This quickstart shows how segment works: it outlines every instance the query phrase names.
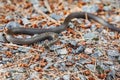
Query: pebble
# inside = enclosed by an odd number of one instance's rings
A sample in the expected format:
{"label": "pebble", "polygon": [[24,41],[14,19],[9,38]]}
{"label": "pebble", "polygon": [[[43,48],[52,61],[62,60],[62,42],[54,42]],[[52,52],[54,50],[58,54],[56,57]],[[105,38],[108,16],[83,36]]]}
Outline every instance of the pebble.
{"label": "pebble", "polygon": [[87,54],[92,54],[93,52],[93,48],[86,48],[84,52]]}
{"label": "pebble", "polygon": [[4,66],[3,65],[3,63],[2,65],[0,61],[0,67]]}
{"label": "pebble", "polygon": [[113,57],[117,56],[115,57],[120,56],[119,52],[115,50],[107,50],[108,57],[109,56],[115,56]]}
{"label": "pebble", "polygon": [[31,67],[29,68],[33,69],[37,66],[39,65],[37,64],[33,64],[29,66]]}
{"label": "pebble", "polygon": [[6,37],[5,39],[4,33],[0,32],[0,42],[7,42]]}
{"label": "pebble", "polygon": [[119,65],[120,63],[120,55],[118,59]]}
{"label": "pebble", "polygon": [[113,62],[111,61],[105,61],[102,63],[109,65],[113,65]]}
{"label": "pebble", "polygon": [[60,42],[64,44],[68,43],[67,40],[61,39]]}
{"label": "pebble", "polygon": [[[109,70],[110,68],[110,66],[103,63],[101,64],[96,64],[98,65],[104,70]],[[98,62],[99,62],[99,61],[98,60]]]}
{"label": "pebble", "polygon": [[22,18],[22,21],[24,25],[26,25],[30,24],[30,21],[26,18]]}
{"label": "pebble", "polygon": [[66,69],[66,65],[63,61],[62,63],[58,63],[60,64],[56,63],[55,62],[54,67],[58,68],[60,71],[65,71]]}
{"label": "pebble", "polygon": [[48,9],[43,6],[39,7],[39,9],[45,13],[49,12]]}
{"label": "pebble", "polygon": [[33,13],[30,17],[30,15],[26,15],[25,18],[28,18],[26,19],[30,20],[32,15],[34,15]]}
{"label": "pebble", "polygon": [[8,47],[4,47],[0,50],[4,51],[8,51],[10,49]]}
{"label": "pebble", "polygon": [[83,22],[83,20],[79,19],[75,20],[80,24],[84,23]]}
{"label": "pebble", "polygon": [[110,11],[112,8],[109,6],[105,6],[104,5],[103,10],[108,11]]}
{"label": "pebble", "polygon": [[61,62],[60,64],[64,69],[66,66],[65,62]]}
{"label": "pebble", "polygon": [[10,72],[10,73],[9,77],[5,78],[8,80],[21,80],[25,74],[17,72]]}
{"label": "pebble", "polygon": [[63,78],[65,80],[70,80],[70,75],[64,75]]}
{"label": "pebble", "polygon": [[111,70],[106,77],[106,80],[114,80],[115,78],[115,70]]}
{"label": "pebble", "polygon": [[31,48],[25,48],[19,47],[17,50],[24,53],[29,52],[29,49]]}
{"label": "pebble", "polygon": [[60,80],[60,77],[57,76],[54,80]]}
{"label": "pebble", "polygon": [[13,55],[14,54],[20,52],[17,50],[12,50]]}
{"label": "pebble", "polygon": [[29,78],[31,80],[34,78],[36,78],[39,74],[40,73],[33,71],[35,72],[32,72]]}
{"label": "pebble", "polygon": [[100,41],[99,42],[100,45],[102,42],[102,44],[106,44],[108,42],[105,38],[101,36],[100,38],[102,40]]}
{"label": "pebble", "polygon": [[2,59],[2,57],[7,56],[4,54],[0,54],[0,63]]}
{"label": "pebble", "polygon": [[47,56],[43,57],[48,63],[53,61],[53,59],[49,57],[45,57]]}
{"label": "pebble", "polygon": [[77,62],[74,64],[78,67],[84,68],[85,67],[81,64]]}
{"label": "pebble", "polygon": [[71,61],[73,59],[73,55],[69,55],[65,58],[69,61]]}
{"label": "pebble", "polygon": [[80,79],[81,80],[87,80],[87,79],[84,75],[78,74],[78,75]]}
{"label": "pebble", "polygon": [[74,28],[75,27],[73,23],[69,22],[69,24],[68,24],[70,28]]}
{"label": "pebble", "polygon": [[3,57],[2,60],[4,62],[13,62],[15,61],[11,58],[9,58]]}
{"label": "pebble", "polygon": [[51,17],[56,20],[59,20],[63,17],[60,15],[58,15],[54,13],[53,13],[49,15],[51,16],[49,17]]}
{"label": "pebble", "polygon": [[87,12],[93,13],[97,12],[98,8],[98,6],[96,5],[88,5],[90,6],[86,5],[84,6],[82,6],[82,11]]}
{"label": "pebble", "polygon": [[[36,13],[33,13],[31,16],[32,17],[37,17],[40,16]],[[27,16],[27,20],[28,19],[31,17],[29,16]],[[44,20],[41,21],[40,19],[39,23],[43,21]]]}
{"label": "pebble", "polygon": [[90,32],[85,34],[84,35],[84,39],[88,40],[86,39],[91,40],[98,37],[97,36],[95,33]]}
{"label": "pebble", "polygon": [[62,48],[64,49],[60,49],[56,50],[58,54],[62,55],[66,55],[68,52],[66,48]]}
{"label": "pebble", "polygon": [[90,28],[92,31],[95,31],[97,28],[95,24],[92,24]]}
{"label": "pebble", "polygon": [[62,45],[52,45],[52,47],[51,45],[49,49],[54,51],[55,50],[63,48],[62,47]]}
{"label": "pebble", "polygon": [[[0,46],[1,47],[3,46],[0,42]],[[2,49],[0,48],[0,50]]]}
{"label": "pebble", "polygon": [[109,32],[108,35],[113,39],[114,39],[115,33],[113,32]]}
{"label": "pebble", "polygon": [[113,17],[113,21],[116,23],[120,22],[120,15],[115,16]]}
{"label": "pebble", "polygon": [[7,20],[13,20],[15,18],[11,15],[9,15],[4,18]]}
{"label": "pebble", "polygon": [[94,52],[91,56],[98,58],[99,57],[103,55],[103,53],[99,50],[98,50]]}
{"label": "pebble", "polygon": [[81,0],[84,2],[90,2],[90,0]]}
{"label": "pebble", "polygon": [[75,54],[76,54],[76,50],[72,48],[72,53]]}
{"label": "pebble", "polygon": [[15,70],[20,73],[22,73],[26,72],[25,68],[17,68],[12,70]]}
{"label": "pebble", "polygon": [[85,64],[91,61],[90,59],[85,59],[81,58],[79,61],[80,64]]}
{"label": "pebble", "polygon": [[[94,3],[101,3],[101,0],[95,0]],[[91,0],[81,0],[84,2],[91,2]]]}
{"label": "pebble", "polygon": [[12,21],[6,24],[7,29],[8,28],[14,28],[21,27],[21,26],[18,22]]}
{"label": "pebble", "polygon": [[44,68],[44,69],[48,69],[54,64],[49,62]]}
{"label": "pebble", "polygon": [[38,4],[39,4],[39,1],[37,0],[29,0],[33,5]]}
{"label": "pebble", "polygon": [[74,46],[76,46],[78,42],[75,40],[70,40],[67,42]]}
{"label": "pebble", "polygon": [[84,52],[85,48],[85,47],[81,45],[74,51],[77,53],[79,53]]}
{"label": "pebble", "polygon": [[90,71],[94,72],[95,70],[95,65],[89,64],[88,64],[84,66],[90,70]]}

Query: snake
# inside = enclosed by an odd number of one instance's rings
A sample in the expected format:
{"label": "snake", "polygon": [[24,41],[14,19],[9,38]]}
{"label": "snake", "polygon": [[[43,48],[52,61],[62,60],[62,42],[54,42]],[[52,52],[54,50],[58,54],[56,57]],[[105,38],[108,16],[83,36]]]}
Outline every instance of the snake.
{"label": "snake", "polygon": [[[107,27],[114,31],[120,32],[120,28],[116,27],[103,19],[100,17],[91,13],[85,12],[75,12],[71,13],[67,16],[62,24],[56,27],[52,28],[45,29],[29,28],[18,27],[16,28],[9,28],[9,26],[5,32],[5,36],[7,41],[10,42],[17,44],[31,44],[45,39],[49,37],[52,37],[53,39],[53,40],[59,37],[57,37],[58,35],[56,34],[63,32],[61,31],[65,31],[68,27],[70,21],[74,18],[81,18],[85,19],[87,14],[87,18],[90,19],[91,19],[101,24],[102,25]],[[28,39],[21,39],[13,37],[13,34],[25,34],[32,35],[37,34],[39,35]],[[54,42],[57,40],[53,41]]]}
{"label": "snake", "polygon": [[21,45],[28,44],[26,45],[32,44],[36,42],[42,41],[48,39],[54,39],[54,40],[49,41],[49,43],[43,43],[44,47],[48,47],[54,43],[58,40],[58,34],[53,32],[47,32],[40,34],[38,34],[30,38],[24,38],[26,39],[22,38],[17,38],[13,36],[15,34],[13,33],[12,32],[12,31],[6,28],[4,30],[5,34],[4,32],[5,36],[4,34],[5,38],[4,40],[6,40],[6,42],[11,42],[15,44],[20,44]]}

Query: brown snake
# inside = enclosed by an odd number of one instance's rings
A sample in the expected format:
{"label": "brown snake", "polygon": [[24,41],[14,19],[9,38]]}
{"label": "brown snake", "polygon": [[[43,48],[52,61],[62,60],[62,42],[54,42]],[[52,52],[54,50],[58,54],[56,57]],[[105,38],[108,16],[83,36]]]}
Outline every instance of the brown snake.
{"label": "brown snake", "polygon": [[[104,26],[106,26],[112,30],[119,32],[120,32],[120,28],[118,28],[109,23],[103,19],[93,14],[85,12],[76,12],[69,14],[65,19],[63,23],[59,26],[54,28],[45,29],[29,28],[17,27],[19,28],[7,28],[7,30],[5,32],[6,39],[9,43],[10,42],[17,44],[31,44],[42,40],[47,38],[48,37],[52,37],[54,41],[54,38],[58,38],[57,35],[57,33],[59,33],[65,30],[66,30],[67,26],[68,28],[68,23],[72,20],[70,19],[77,18],[84,18],[85,20],[86,16],[86,13],[88,18],[88,19],[92,19],[97,22],[103,25]],[[27,35],[40,34],[37,36],[33,37],[29,39],[22,39],[16,38],[12,36],[14,34],[29,34]]]}

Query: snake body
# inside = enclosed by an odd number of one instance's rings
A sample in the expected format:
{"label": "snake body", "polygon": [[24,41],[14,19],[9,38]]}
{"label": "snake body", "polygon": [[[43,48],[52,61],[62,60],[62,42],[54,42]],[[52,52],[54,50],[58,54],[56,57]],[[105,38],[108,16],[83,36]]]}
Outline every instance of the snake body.
{"label": "snake body", "polygon": [[[10,42],[12,42],[16,44],[31,44],[38,41],[38,40],[42,40],[49,36],[50,38],[50,36],[55,37],[51,35],[55,35],[56,36],[55,32],[56,33],[59,33],[65,30],[66,30],[67,26],[68,28],[68,23],[72,20],[70,19],[77,18],[81,18],[85,19],[86,17],[86,13],[88,18],[88,19],[92,19],[97,22],[103,25],[104,26],[106,26],[112,30],[119,32],[120,32],[120,28],[118,28],[109,23],[103,19],[102,18],[90,13],[84,12],[76,12],[69,14],[65,19],[63,23],[59,26],[54,28],[44,29],[29,28],[17,27],[19,28],[8,28],[8,31],[6,33],[6,39]],[[31,35],[36,34],[40,34],[39,36],[33,37],[30,39],[17,39],[12,36],[11,33],[14,34],[26,34]],[[52,32],[50,33],[45,33],[47,32]]]}
{"label": "snake body", "polygon": [[15,44],[30,44],[41,41],[47,39],[54,39],[48,42],[50,43],[46,43],[42,44],[46,47],[49,46],[54,43],[58,40],[58,34],[56,33],[51,32],[47,32],[40,34],[34,36],[30,38],[24,38],[26,39],[20,38],[16,38],[13,36],[13,32],[12,34],[10,30],[6,30],[5,33],[6,35],[5,36],[7,40],[7,41],[11,42]]}

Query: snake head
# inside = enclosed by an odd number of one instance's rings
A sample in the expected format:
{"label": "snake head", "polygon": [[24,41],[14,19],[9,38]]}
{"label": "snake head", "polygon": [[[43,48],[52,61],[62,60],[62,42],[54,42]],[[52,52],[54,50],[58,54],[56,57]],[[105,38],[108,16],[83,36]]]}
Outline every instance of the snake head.
{"label": "snake head", "polygon": [[43,34],[45,34],[52,38],[53,39],[51,39],[47,41],[46,40],[42,43],[42,47],[43,46],[47,49],[48,49],[55,43],[59,40],[58,35],[57,33],[49,32],[45,33]]}
{"label": "snake head", "polygon": [[4,31],[5,34],[13,34],[13,32],[11,31],[12,30],[5,27],[3,31]]}
{"label": "snake head", "polygon": [[58,37],[56,38],[55,38],[52,40],[48,42],[43,42],[43,44],[42,44],[45,48],[49,49],[51,45],[52,45],[56,42],[58,41]]}

